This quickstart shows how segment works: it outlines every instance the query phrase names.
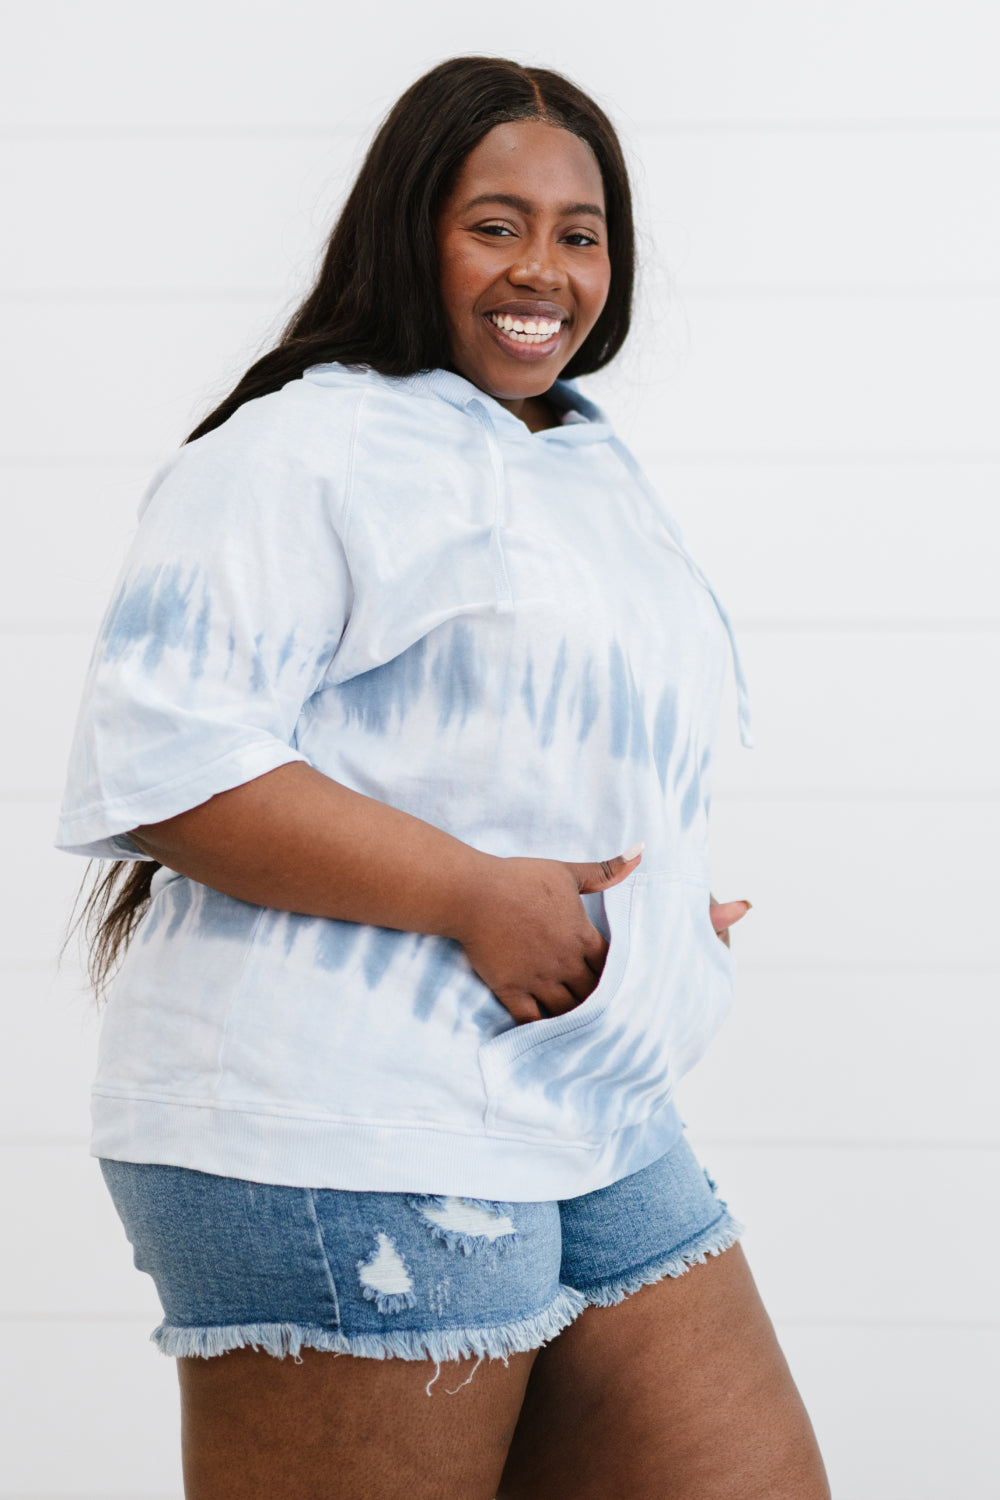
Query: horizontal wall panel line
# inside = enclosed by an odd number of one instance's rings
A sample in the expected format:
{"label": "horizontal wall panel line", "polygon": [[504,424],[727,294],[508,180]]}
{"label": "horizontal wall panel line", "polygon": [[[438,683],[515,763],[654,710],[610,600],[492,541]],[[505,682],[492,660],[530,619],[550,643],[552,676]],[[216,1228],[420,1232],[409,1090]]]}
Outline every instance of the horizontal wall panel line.
{"label": "horizontal wall panel line", "polygon": [[935,617],[857,617],[853,618],[831,617],[772,617],[744,616],[733,619],[741,632],[812,634],[963,634],[993,633],[1000,630],[1000,616],[972,616],[963,618]]}
{"label": "horizontal wall panel line", "polygon": [[86,1152],[89,1146],[89,1137],[72,1135],[54,1135],[50,1136],[28,1135],[20,1136],[16,1135],[8,1136],[0,1136],[0,1149],[13,1150],[29,1147],[33,1149],[80,1149]]}
{"label": "horizontal wall panel line", "polygon": [[116,467],[147,467],[151,469],[166,458],[166,452],[151,453],[119,451],[108,453],[54,453],[43,451],[15,453],[0,453],[0,465],[7,467],[49,467],[57,469]]}
{"label": "horizontal wall panel line", "polygon": [[[54,975],[58,972],[65,973],[69,972],[82,983],[84,982],[82,970],[67,964],[61,971],[57,969],[55,957],[45,959],[28,960],[24,959],[9,960],[0,958],[0,973],[9,974],[36,974],[40,972],[46,972]],[[80,863],[81,875],[85,867],[85,861],[81,858]]]}
{"label": "horizontal wall panel line", "polygon": [[1000,1152],[1000,1139],[940,1139],[929,1137],[921,1139],[886,1137],[845,1138],[797,1136],[793,1138],[775,1137],[711,1136],[696,1131],[698,1146],[710,1149],[777,1151],[801,1150],[838,1152],[849,1151],[898,1151],[911,1152],[946,1151],[951,1153],[981,1152],[993,1154]]}
{"label": "horizontal wall panel line", "polygon": [[[971,281],[918,283],[848,283],[701,284],[674,278],[670,285],[676,299],[736,301],[783,300],[970,300],[1000,298],[1000,283]],[[261,302],[287,304],[290,312],[299,300],[289,293],[287,283],[268,287],[160,287],[0,288],[0,304],[75,304],[79,303],[136,304],[181,304]]]}
{"label": "horizontal wall panel line", "polygon": [[880,1329],[890,1331],[958,1331],[975,1332],[992,1335],[1000,1331],[1000,1320],[991,1318],[947,1320],[855,1318],[847,1319],[781,1318],[775,1316],[774,1323],[779,1331],[784,1328],[809,1329]]}
{"label": "horizontal wall panel line", "polygon": [[934,117],[930,115],[890,117],[818,117],[698,119],[651,121],[635,121],[630,131],[634,135],[735,134],[744,135],[844,134],[855,135],[907,133],[931,134],[940,133],[983,133],[1000,131],[1000,116],[969,117],[949,116]]}
{"label": "horizontal wall panel line", "polygon": [[676,448],[672,449],[646,449],[642,456],[647,469],[653,465],[702,466],[846,466],[879,467],[889,466],[1000,465],[1000,449],[887,449],[851,450],[847,449],[713,450]]}
{"label": "horizontal wall panel line", "polygon": [[[1000,295],[1000,283],[975,281],[915,283],[898,282],[888,283],[783,283],[763,284],[745,283],[713,284],[690,282],[675,276],[671,282],[671,291],[680,301],[687,297],[708,300],[796,300],[869,299],[892,300],[959,299],[994,298]],[[0,293],[0,299],[16,300],[18,293]],[[60,291],[57,296],[60,301],[63,295]]]}
{"label": "horizontal wall panel line", "polygon": [[1000,789],[992,788],[946,791],[935,788],[860,788],[799,789],[779,787],[750,788],[725,785],[721,778],[715,789],[713,800],[715,807],[740,803],[759,804],[802,804],[885,803],[986,804],[1000,801]]}
{"label": "horizontal wall panel line", "polygon": [[67,1310],[63,1311],[26,1310],[0,1312],[0,1325],[45,1324],[57,1323],[86,1324],[139,1324],[148,1327],[151,1312],[132,1312]]}
{"label": "horizontal wall panel line", "polygon": [[739,956],[741,970],[762,974],[775,973],[880,975],[907,974],[947,976],[952,975],[1000,975],[1000,962],[981,963],[952,960],[938,962],[926,960],[888,960],[881,962],[862,960],[805,959],[801,960],[756,959]]}
{"label": "horizontal wall panel line", "polygon": [[53,290],[42,288],[0,289],[0,305],[28,303],[35,304],[97,303],[120,304],[148,303],[154,305],[163,304],[240,303],[245,302],[288,303],[289,314],[298,303],[298,297],[290,297],[287,284],[282,286],[234,288],[230,287],[79,288]]}
{"label": "horizontal wall panel line", "polygon": [[[851,117],[724,118],[637,120],[629,123],[628,137],[699,135],[754,135],[839,134],[860,135],[905,133],[932,134],[982,134],[1000,131],[1000,116],[929,116]],[[197,141],[356,141],[365,143],[376,127],[360,133],[355,125],[245,122],[221,126],[195,123],[90,125],[71,124],[50,126],[12,123],[0,127],[0,141],[20,142],[170,140]]]}

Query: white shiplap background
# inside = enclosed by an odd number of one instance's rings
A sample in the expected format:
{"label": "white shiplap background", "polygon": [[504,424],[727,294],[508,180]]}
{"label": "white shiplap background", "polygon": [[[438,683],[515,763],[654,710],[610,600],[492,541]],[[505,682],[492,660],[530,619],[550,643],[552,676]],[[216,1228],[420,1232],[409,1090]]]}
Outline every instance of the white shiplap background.
{"label": "white shiplap background", "polygon": [[997,845],[1000,834],[1000,494],[1000,117],[997,12],[989,0],[714,0],[549,8],[514,0],[492,12],[454,0],[358,8],[306,0],[96,0],[8,4],[0,74],[0,176],[8,225],[0,243],[4,327],[0,640],[7,721],[0,778],[4,849],[0,1091],[3,1231],[0,1285],[0,1497],[180,1497],[174,1366],[146,1342],[159,1311],[150,1283],[138,1274],[85,1142],[96,1023],[72,958],[56,973],[54,957],[82,866],[49,846],[85,660],[146,480],[294,306],[372,128],[402,87],[442,56],[485,50],[561,68],[596,93],[620,125],[635,166],[647,272],[632,351],[591,386],[649,467],[736,621],[754,696],[758,749],[740,751],[730,704],[723,715],[714,812],[715,891],[755,902],[733,939],[739,966],[737,1010],[681,1096],[690,1136],[748,1228],[745,1245],[820,1436],[838,1500],[993,1500],[1000,1495],[995,1436],[1000,1348],[997,1284]]}

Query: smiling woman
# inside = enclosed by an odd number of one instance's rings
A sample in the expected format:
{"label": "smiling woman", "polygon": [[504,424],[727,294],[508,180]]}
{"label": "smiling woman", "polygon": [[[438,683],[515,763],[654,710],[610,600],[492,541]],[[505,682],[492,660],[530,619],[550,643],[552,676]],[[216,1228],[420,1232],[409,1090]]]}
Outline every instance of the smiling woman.
{"label": "smiling woman", "polygon": [[574,378],[607,365],[628,333],[634,254],[628,175],[608,117],[565,77],[500,59],[457,58],[417,80],[380,128],[333,234],[316,285],[281,337],[154,478],[85,685],[58,838],[60,848],[112,862],[88,901],[98,984],[121,962],[102,1032],[91,1141],[140,1268],[153,1276],[165,1315],[153,1338],[179,1365],[187,1500],[546,1497],[683,1496],[685,1500],[822,1500],[828,1494],[815,1438],[738,1245],[740,1228],[686,1142],[672,1093],[727,1013],[734,977],[726,930],[749,905],[710,898],[707,841],[713,737],[728,656],[733,655],[744,743],[751,744],[745,686],[728,617],[648,479]]}
{"label": "smiling woman", "polygon": [[590,147],[577,136],[539,119],[496,126],[467,156],[437,221],[441,292],[454,368],[538,432],[560,420],[543,395],[588,339],[607,301],[611,276],[603,185],[599,165]]}

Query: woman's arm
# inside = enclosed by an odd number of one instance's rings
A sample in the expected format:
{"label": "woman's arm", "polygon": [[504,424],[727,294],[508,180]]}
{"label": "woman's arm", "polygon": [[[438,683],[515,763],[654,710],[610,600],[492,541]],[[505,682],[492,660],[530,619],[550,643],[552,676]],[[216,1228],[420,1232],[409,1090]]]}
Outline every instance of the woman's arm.
{"label": "woman's arm", "polygon": [[607,942],[589,920],[579,894],[615,885],[634,869],[640,854],[592,863],[490,856],[416,817],[350,789],[301,762],[287,764],[171,818],[130,831],[135,844],[159,862],[203,884],[247,902],[305,914],[450,937],[461,943],[476,971],[518,1022],[572,1009],[594,989],[606,958]]}
{"label": "woman's arm", "polygon": [[131,831],[132,840],[161,863],[211,887],[250,903],[304,914],[457,937],[464,906],[496,860],[422,820],[344,786],[302,762],[294,762],[241,785],[175,817]]}

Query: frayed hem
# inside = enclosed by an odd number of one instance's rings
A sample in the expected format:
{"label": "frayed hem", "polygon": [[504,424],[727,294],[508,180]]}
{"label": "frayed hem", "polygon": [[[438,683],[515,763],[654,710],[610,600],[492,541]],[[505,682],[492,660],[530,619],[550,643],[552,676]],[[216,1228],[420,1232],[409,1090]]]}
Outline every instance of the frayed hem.
{"label": "frayed hem", "polygon": [[737,1242],[744,1232],[744,1226],[726,1209],[711,1226],[664,1259],[660,1259],[634,1271],[628,1276],[602,1286],[581,1290],[587,1305],[602,1307],[615,1306],[646,1285],[651,1285],[670,1277],[679,1277],[696,1264],[705,1264],[709,1255],[717,1256]]}
{"label": "frayed hem", "polygon": [[149,1336],[162,1354],[172,1357],[214,1357],[246,1346],[281,1359],[289,1355],[298,1362],[302,1348],[373,1359],[427,1360],[442,1363],[470,1358],[506,1359],[512,1354],[531,1351],[550,1341],[580,1314],[588,1303],[585,1295],[564,1286],[545,1310],[522,1319],[479,1330],[401,1331],[384,1334],[351,1335],[317,1326],[271,1323],[185,1328],[163,1323]]}

